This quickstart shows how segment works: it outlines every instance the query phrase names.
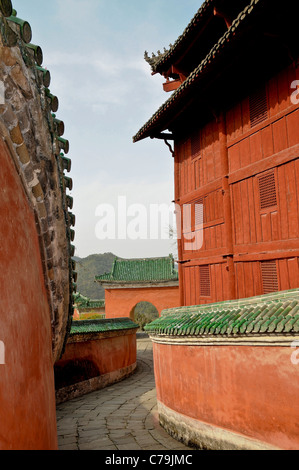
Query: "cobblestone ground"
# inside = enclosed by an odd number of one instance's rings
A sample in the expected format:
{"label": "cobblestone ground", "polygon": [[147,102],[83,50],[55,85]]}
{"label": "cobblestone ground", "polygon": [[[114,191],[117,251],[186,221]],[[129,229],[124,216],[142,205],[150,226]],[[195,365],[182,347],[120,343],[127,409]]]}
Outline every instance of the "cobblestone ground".
{"label": "cobblestone ground", "polygon": [[150,339],[145,338],[137,340],[138,356],[138,363],[137,372],[127,379],[119,383],[57,406],[57,414],[59,450],[188,450],[189,448],[171,438],[159,425],[157,412],[155,383],[154,379],[152,345]]}

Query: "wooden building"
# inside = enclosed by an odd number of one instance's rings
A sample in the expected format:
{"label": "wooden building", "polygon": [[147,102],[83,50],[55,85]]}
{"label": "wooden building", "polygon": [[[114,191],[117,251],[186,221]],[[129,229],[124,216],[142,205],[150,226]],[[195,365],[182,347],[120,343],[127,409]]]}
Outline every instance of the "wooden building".
{"label": "wooden building", "polygon": [[[297,24],[296,15],[292,15],[293,4],[288,0],[282,3],[265,0],[207,0],[198,11],[183,33],[169,50],[150,57],[146,52],[145,57],[150,64],[154,75],[158,73],[165,77],[164,90],[172,93],[169,98],[135,136],[134,143],[148,137],[165,140],[174,155],[175,200],[186,217],[182,217],[182,236],[178,243],[181,305],[195,305],[256,296],[299,287],[299,209],[299,191],[297,182],[299,177],[299,92],[296,87],[299,82]],[[195,207],[203,204],[203,225],[199,221]],[[195,243],[190,247],[190,233],[194,235]],[[189,204],[192,208],[190,221],[187,217]],[[196,244],[203,234],[203,246]]]}

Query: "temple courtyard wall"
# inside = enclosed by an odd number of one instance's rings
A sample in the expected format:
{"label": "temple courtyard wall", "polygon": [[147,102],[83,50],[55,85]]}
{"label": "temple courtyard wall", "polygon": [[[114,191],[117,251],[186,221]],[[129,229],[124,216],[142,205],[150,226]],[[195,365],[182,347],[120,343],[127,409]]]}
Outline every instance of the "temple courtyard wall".
{"label": "temple courtyard wall", "polygon": [[106,312],[106,318],[128,317],[129,318],[134,319],[134,309],[139,302],[148,302],[154,305],[160,314],[164,309],[176,307],[180,304],[180,296],[178,282],[176,286],[158,287],[153,286],[149,287],[111,289],[107,288],[105,290]]}
{"label": "temple courtyard wall", "polygon": [[237,301],[226,302],[203,307],[186,307],[163,312],[162,317],[146,327],[153,343],[155,376],[160,423],[172,436],[188,445],[210,450],[240,450],[271,449],[294,450],[299,448],[299,408],[298,399],[299,377],[299,362],[296,348],[299,344],[299,319],[298,315],[299,289],[293,291]]}
{"label": "temple courtyard wall", "polygon": [[55,365],[56,402],[61,403],[100,389],[124,379],[135,372],[137,361],[137,351],[136,334],[138,326],[127,318],[120,318],[109,320],[98,320],[74,321],[64,354],[60,360]]}

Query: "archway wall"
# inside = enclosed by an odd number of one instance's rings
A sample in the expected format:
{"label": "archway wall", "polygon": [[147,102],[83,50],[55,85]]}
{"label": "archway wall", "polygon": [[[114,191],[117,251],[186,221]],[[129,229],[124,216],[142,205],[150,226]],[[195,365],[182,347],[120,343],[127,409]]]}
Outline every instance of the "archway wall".
{"label": "archway wall", "polygon": [[135,288],[105,289],[106,313],[106,318],[115,318],[130,317],[130,313],[139,302],[148,302],[154,305],[157,309],[160,316],[163,309],[178,307],[180,304],[180,299],[179,286],[169,286],[165,287]]}

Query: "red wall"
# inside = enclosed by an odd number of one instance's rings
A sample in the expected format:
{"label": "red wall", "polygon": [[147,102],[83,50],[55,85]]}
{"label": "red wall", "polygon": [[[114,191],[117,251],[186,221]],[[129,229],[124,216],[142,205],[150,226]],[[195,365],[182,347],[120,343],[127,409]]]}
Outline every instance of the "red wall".
{"label": "red wall", "polygon": [[180,306],[180,301],[179,286],[175,287],[160,287],[129,289],[105,289],[106,314],[106,318],[113,318],[130,317],[132,311],[139,302],[143,301],[152,303],[157,309],[160,315],[164,309],[176,307]]}
{"label": "red wall", "polygon": [[185,346],[154,344],[154,353],[155,373],[158,401],[178,413],[209,424],[285,449],[299,449],[299,435],[298,431],[299,413],[298,391],[299,383],[299,366],[291,364],[291,354],[295,350],[287,347],[245,346]]}
{"label": "red wall", "polygon": [[2,140],[0,138],[0,160],[1,164],[0,179],[0,283],[1,287],[0,308],[0,339],[5,345],[5,365],[0,365],[0,450],[40,450],[57,449],[56,413],[51,336],[51,318],[44,283],[39,245],[34,215],[28,204],[11,157],[8,154]]}
{"label": "red wall", "polygon": [[78,342],[69,342],[66,347],[66,350],[63,356],[56,366],[61,368],[69,362],[79,360],[77,359],[91,361],[97,367],[100,375],[104,375],[135,364],[137,359],[136,342],[136,331],[129,335],[119,332],[108,338],[103,338],[95,340]]}

